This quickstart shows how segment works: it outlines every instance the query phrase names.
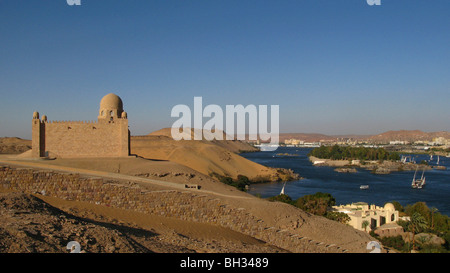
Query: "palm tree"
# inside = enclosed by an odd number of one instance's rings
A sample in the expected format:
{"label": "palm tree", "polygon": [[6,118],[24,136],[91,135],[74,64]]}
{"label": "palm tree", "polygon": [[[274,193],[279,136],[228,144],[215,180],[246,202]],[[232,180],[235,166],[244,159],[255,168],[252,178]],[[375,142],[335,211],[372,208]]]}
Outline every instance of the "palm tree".
{"label": "palm tree", "polygon": [[409,228],[413,235],[413,250],[415,250],[415,233],[426,228],[428,224],[424,217],[419,213],[415,212],[411,217]]}
{"label": "palm tree", "polygon": [[366,231],[367,227],[368,225],[369,227],[369,222],[366,220],[365,219],[362,223],[362,229],[363,227],[366,232],[368,231]]}
{"label": "palm tree", "polygon": [[431,208],[432,218],[432,222],[431,229],[435,230],[434,229],[434,213],[439,211],[438,210],[438,209],[434,207]]}

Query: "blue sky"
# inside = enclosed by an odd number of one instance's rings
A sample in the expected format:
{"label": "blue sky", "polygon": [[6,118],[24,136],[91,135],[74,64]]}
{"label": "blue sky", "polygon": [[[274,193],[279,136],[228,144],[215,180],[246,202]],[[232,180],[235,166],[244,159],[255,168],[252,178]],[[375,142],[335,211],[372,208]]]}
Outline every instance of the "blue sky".
{"label": "blue sky", "polygon": [[193,96],[203,96],[203,105],[218,104],[224,108],[226,104],[280,105],[280,132],[312,132],[330,134],[374,134],[397,129],[432,131],[450,131],[450,0],[382,0],[381,6],[369,6],[365,0],[284,0],[278,1],[236,0],[81,0],[81,6],[68,6],[65,0],[0,0],[0,130],[0,136],[17,136],[30,139],[32,113],[36,110],[48,116],[49,120],[97,120],[100,99],[111,91],[122,98],[129,118],[132,135],[142,135],[171,125],[177,119],[169,117],[172,107],[178,104],[193,106]]}

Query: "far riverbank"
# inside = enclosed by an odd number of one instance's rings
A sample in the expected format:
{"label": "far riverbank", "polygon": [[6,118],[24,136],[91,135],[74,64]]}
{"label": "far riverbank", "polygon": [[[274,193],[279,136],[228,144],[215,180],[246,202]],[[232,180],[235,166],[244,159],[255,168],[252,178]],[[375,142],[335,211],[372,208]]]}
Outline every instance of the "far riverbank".
{"label": "far riverbank", "polygon": [[[334,167],[313,165],[307,156],[313,148],[281,147],[274,151],[240,154],[246,158],[269,167],[290,169],[299,174],[305,179],[285,183],[250,184],[248,193],[266,198],[280,194],[283,187],[285,192],[293,199],[318,192],[329,193],[335,198],[337,204],[348,204],[356,202],[364,202],[381,206],[387,202],[398,201],[403,206],[425,201],[428,207],[437,207],[442,214],[450,215],[450,179],[450,159],[441,157],[439,165],[445,166],[446,170],[433,169],[425,171],[427,185],[422,189],[413,189],[410,184],[416,170],[406,171],[397,171],[384,175],[379,175],[360,167],[356,173],[342,173],[336,172]],[[414,155],[416,162],[430,159],[428,155]],[[297,156],[275,156],[279,153],[299,154]],[[369,185],[369,189],[363,190],[359,189],[361,185]],[[433,161],[428,163],[432,166],[437,165],[434,157]],[[421,174],[420,168],[417,175]]]}
{"label": "far riverbank", "polygon": [[356,172],[356,168],[360,168],[365,169],[371,171],[376,174],[388,174],[392,172],[403,171],[427,170],[437,169],[438,170],[446,170],[446,166],[433,166],[426,164],[419,164],[411,162],[407,162],[387,160],[380,161],[370,160],[366,161],[358,160],[340,160],[324,159],[312,156],[309,156],[309,160],[311,161],[314,166],[325,166],[334,167],[336,171],[341,172]]}

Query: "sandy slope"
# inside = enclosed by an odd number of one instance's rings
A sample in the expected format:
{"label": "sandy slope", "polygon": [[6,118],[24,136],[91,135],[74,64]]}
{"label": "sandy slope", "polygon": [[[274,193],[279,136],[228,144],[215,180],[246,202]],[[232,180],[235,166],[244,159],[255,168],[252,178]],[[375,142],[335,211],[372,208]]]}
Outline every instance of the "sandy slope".
{"label": "sandy slope", "polygon": [[[368,234],[356,230],[351,227],[320,217],[308,214],[293,206],[277,202],[270,202],[266,200],[257,198],[209,178],[203,180],[204,186],[200,192],[221,200],[220,202],[230,207],[244,209],[253,217],[260,219],[267,225],[282,230],[293,230],[301,236],[317,242],[321,242],[325,245],[332,244],[336,245],[351,252],[364,252],[367,242],[373,240]],[[131,227],[157,231],[164,234],[183,234],[181,237],[196,238],[194,242],[210,239],[219,244],[207,244],[218,248],[214,250],[210,249],[208,251],[231,252],[249,251],[264,252],[272,252],[273,248],[266,248],[252,244],[247,246],[246,240],[255,240],[245,235],[221,227],[197,226],[195,223],[152,215],[136,213],[128,210],[112,209],[104,206],[72,201],[64,201],[56,198],[46,197],[40,197],[53,205],[64,210],[89,219],[99,219],[107,223],[123,223],[127,226]],[[44,164],[51,161],[32,162],[20,160],[13,164],[23,164],[30,167],[42,168],[43,165],[56,170],[59,166]],[[187,242],[179,237],[175,246],[187,247],[196,251],[207,251],[198,245]],[[237,244],[229,245],[224,242],[229,241],[239,241],[245,239],[242,245]],[[128,176],[125,183],[134,179]],[[139,185],[145,188],[146,181]],[[94,176],[102,176],[97,171]],[[163,224],[157,228],[158,221]],[[162,183],[174,184],[170,181]],[[162,184],[157,187],[166,187]],[[87,170],[85,174],[91,174]]]}
{"label": "sandy slope", "polygon": [[61,166],[63,171],[76,172],[82,172],[85,170],[93,171],[89,174],[96,175],[97,172],[105,172],[115,174],[128,175],[163,181],[178,184],[191,184],[200,185],[203,191],[213,191],[222,194],[226,194],[230,193],[239,196],[245,193],[233,187],[230,187],[210,177],[183,165],[174,162],[157,160],[150,160],[138,157],[118,158],[79,158],[31,161],[18,156],[13,157],[4,155],[0,155],[0,160],[13,160],[14,162],[27,164],[31,167],[46,167],[58,169]]}
{"label": "sandy slope", "polygon": [[[158,161],[132,157],[119,159],[64,159],[35,161],[16,156],[17,163],[38,164],[57,167],[61,166],[107,172],[114,174],[125,174],[150,178],[173,183],[197,183],[202,185],[202,193],[211,195],[234,208],[244,208],[253,216],[278,229],[292,229],[294,224],[299,234],[319,242],[338,245],[352,252],[362,252],[371,237],[352,228],[324,218],[311,215],[285,203],[275,203],[257,198],[214,180],[203,173],[218,171],[231,175],[243,174],[249,177],[263,173],[270,174],[273,170],[249,161],[226,149],[213,143],[201,141],[191,141],[177,142],[165,136],[132,137],[131,147],[133,152],[149,158],[158,159],[169,159],[170,161]],[[220,227],[198,225],[189,221],[182,221],[149,215],[138,215],[131,211],[111,210],[105,207],[79,202],[68,202],[48,197],[44,200],[57,207],[81,217],[99,222],[103,221],[109,225],[119,223],[129,227],[146,230],[161,235],[164,240],[173,241],[172,245],[161,245],[157,248],[145,247],[150,239],[143,237],[141,245],[151,251],[166,251],[175,252],[186,249],[204,252],[216,251],[235,252],[245,251],[258,252],[266,252],[279,251],[272,247],[258,243],[259,241],[245,235]],[[12,244],[15,234],[26,227],[26,223],[14,218],[10,221],[17,221],[18,229],[11,233],[2,231],[5,238]],[[123,235],[113,232],[122,239],[115,240],[123,242],[118,247],[123,247],[124,251],[133,251],[124,239],[127,235]],[[87,241],[95,235],[84,232]],[[53,219],[43,217],[41,223],[47,223]],[[63,235],[56,234],[60,239],[57,244],[61,244]],[[39,232],[48,233],[39,226]],[[38,211],[36,216],[47,213]],[[138,237],[130,237],[136,242]],[[84,230],[74,226],[75,230]],[[49,231],[55,231],[49,226]]]}
{"label": "sandy slope", "polygon": [[167,160],[181,164],[206,175],[208,175],[214,172],[223,175],[235,178],[239,175],[244,175],[251,179],[259,177],[263,177],[275,180],[277,173],[276,169],[269,168],[253,162],[242,157],[235,153],[241,150],[253,148],[247,144],[236,141],[216,141],[212,142],[204,140],[186,140],[174,141],[171,137],[164,135],[156,135],[152,134],[147,136],[131,137],[131,153],[150,159]]}
{"label": "sandy slope", "polygon": [[0,154],[19,154],[31,149],[31,140],[27,140],[15,137],[3,137],[5,138],[0,138]]}
{"label": "sandy slope", "polygon": [[67,201],[52,197],[39,195],[35,196],[0,189],[0,214],[3,218],[0,222],[0,253],[26,253],[30,252],[47,253],[67,253],[66,245],[70,241],[76,241],[80,243],[83,252],[104,253],[124,253],[157,252],[167,253],[212,252],[279,252],[283,250],[266,244],[249,236],[221,227],[208,224],[191,222],[119,209],[95,205],[84,202]]}

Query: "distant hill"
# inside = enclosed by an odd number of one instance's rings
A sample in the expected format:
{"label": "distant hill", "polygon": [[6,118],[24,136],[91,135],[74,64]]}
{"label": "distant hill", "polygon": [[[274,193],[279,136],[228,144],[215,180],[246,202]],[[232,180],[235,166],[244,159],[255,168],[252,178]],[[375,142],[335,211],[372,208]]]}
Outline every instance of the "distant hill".
{"label": "distant hill", "polygon": [[291,139],[298,139],[302,140],[306,142],[330,141],[334,141],[338,139],[346,138],[357,139],[366,139],[372,136],[370,135],[329,135],[314,133],[280,133],[280,142],[284,142],[284,140]]}
{"label": "distant hill", "polygon": [[386,142],[398,140],[401,141],[408,141],[412,142],[417,141],[431,141],[435,138],[439,137],[443,137],[450,140],[450,132],[440,131],[442,132],[425,132],[418,130],[400,130],[398,131],[391,131],[385,132],[381,134],[370,137],[369,140],[376,142]]}
{"label": "distant hill", "polygon": [[314,142],[322,140],[336,140],[336,137],[331,136],[322,134],[312,133],[280,133],[280,141],[282,144],[285,140],[292,139],[298,139],[302,140],[306,142]]}
{"label": "distant hill", "polygon": [[[235,153],[246,152],[251,152],[258,151],[258,149],[252,146],[245,142],[241,141],[237,141],[227,140],[227,135],[222,131],[218,132],[222,134],[223,140],[213,140],[210,142],[228,150]],[[164,136],[172,138],[171,132],[171,128],[165,128],[158,130],[147,135],[149,136]],[[212,139],[212,133],[204,129],[202,138],[207,144],[210,141],[205,140],[204,136],[209,135]],[[191,129],[191,139],[193,140],[195,135],[199,133],[194,131],[196,130]]]}
{"label": "distant hill", "polygon": [[0,154],[20,154],[31,149],[31,140],[27,140],[16,137],[4,137],[0,138]]}
{"label": "distant hill", "polygon": [[450,132],[443,131],[439,132],[425,132],[418,130],[400,130],[396,131],[390,131],[375,135],[328,135],[313,133],[280,133],[280,141],[281,143],[288,139],[298,139],[307,142],[329,141],[333,141],[339,139],[347,139],[366,140],[371,142],[380,143],[385,143],[396,140],[403,141],[408,141],[412,142],[417,141],[431,141],[435,138],[439,137],[443,137],[450,140]]}

